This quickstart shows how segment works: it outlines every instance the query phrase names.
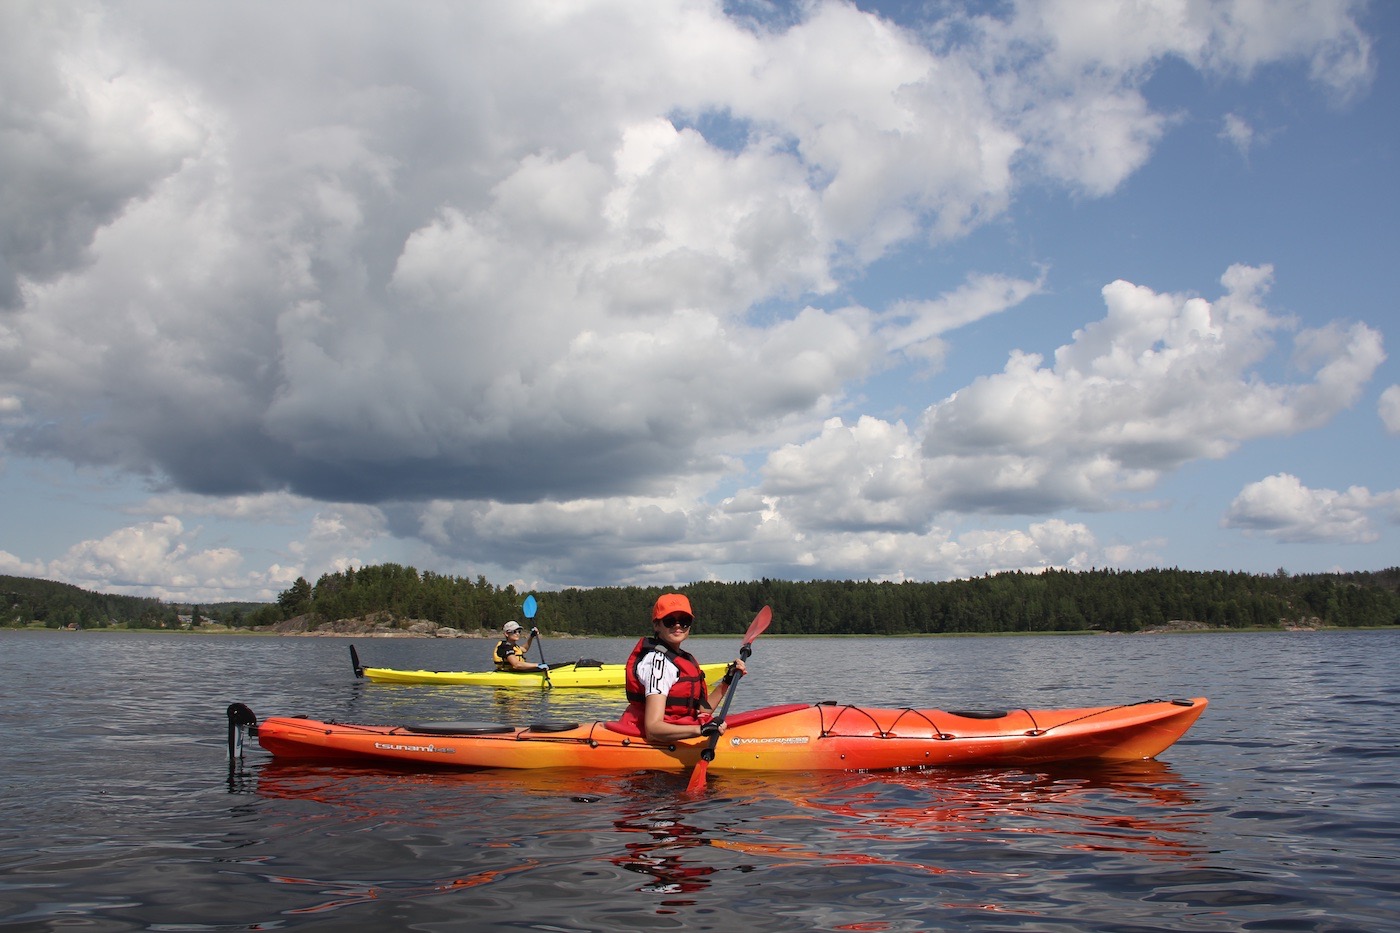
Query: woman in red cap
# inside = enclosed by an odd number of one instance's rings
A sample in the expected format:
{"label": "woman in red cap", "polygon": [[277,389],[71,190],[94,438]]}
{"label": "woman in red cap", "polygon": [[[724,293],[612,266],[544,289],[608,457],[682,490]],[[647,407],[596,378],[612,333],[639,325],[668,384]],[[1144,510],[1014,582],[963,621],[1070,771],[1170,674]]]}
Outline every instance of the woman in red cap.
{"label": "woman in red cap", "polygon": [[723,733],[725,724],[711,721],[710,712],[720,701],[733,681],[736,670],[746,673],[743,659],[736,659],[720,683],[708,691],[703,671],[695,658],[681,647],[690,634],[694,618],[689,599],[681,593],[665,593],[658,598],[651,612],[653,634],[638,641],[626,663],[626,689],[629,706],[623,717],[638,726],[649,741],[659,743]]}

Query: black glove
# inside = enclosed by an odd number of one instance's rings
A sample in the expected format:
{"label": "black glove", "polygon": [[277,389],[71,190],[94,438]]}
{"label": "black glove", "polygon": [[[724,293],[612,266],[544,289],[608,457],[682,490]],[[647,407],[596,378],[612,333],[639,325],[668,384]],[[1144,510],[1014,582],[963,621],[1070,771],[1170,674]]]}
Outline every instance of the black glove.
{"label": "black glove", "polygon": [[537,627],[532,627],[530,631],[530,637],[539,637],[539,631]]}
{"label": "black glove", "polygon": [[711,720],[701,725],[700,729],[701,737],[706,738],[716,738],[720,733],[720,729],[721,721],[715,720]]}
{"label": "black glove", "polygon": [[737,668],[735,664],[731,662],[728,666],[721,682],[726,686],[731,685],[736,678]]}

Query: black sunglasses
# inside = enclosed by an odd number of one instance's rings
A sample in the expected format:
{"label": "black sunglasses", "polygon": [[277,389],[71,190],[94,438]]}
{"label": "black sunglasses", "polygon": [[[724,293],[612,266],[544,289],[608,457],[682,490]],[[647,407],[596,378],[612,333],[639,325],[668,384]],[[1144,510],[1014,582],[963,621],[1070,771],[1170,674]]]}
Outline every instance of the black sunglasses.
{"label": "black sunglasses", "polygon": [[690,629],[692,625],[692,619],[679,615],[671,615],[654,621],[660,624],[669,627],[675,627],[683,629]]}

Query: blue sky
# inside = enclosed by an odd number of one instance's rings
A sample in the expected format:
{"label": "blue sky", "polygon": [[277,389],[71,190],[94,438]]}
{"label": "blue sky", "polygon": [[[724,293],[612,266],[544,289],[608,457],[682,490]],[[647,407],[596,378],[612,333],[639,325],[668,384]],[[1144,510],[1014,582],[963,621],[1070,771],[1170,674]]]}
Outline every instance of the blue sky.
{"label": "blue sky", "polygon": [[1344,0],[883,4],[597,3],[570,4],[8,3],[0,12],[0,571],[98,590],[203,602],[272,598],[296,579],[386,560],[530,589],[764,578],[942,580],[1008,570],[1174,567],[1263,573],[1385,569],[1400,551],[1400,370],[1392,359],[1400,198],[1400,6]]}

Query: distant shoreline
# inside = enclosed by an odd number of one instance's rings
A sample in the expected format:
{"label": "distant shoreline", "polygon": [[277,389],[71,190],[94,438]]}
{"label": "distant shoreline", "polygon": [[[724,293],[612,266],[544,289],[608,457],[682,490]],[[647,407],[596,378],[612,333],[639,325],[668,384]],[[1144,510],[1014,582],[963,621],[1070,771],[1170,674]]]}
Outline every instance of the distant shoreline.
{"label": "distant shoreline", "polygon": [[[1400,630],[1400,626],[1333,626],[1329,625],[1243,628],[1211,627],[1198,623],[1147,628],[1136,632],[1114,632],[1075,630],[1034,632],[1026,631],[900,633],[787,634],[767,632],[764,639],[873,638],[929,638],[1118,636],[1208,634],[1304,633],[1328,631],[1375,631]],[[126,628],[56,629],[32,626],[0,626],[0,632],[38,632],[58,635],[105,634],[152,634],[189,637],[228,635],[247,637],[476,640],[481,641],[500,638],[497,632],[452,630],[450,634],[406,631],[274,631],[241,629],[222,626],[209,626],[188,630],[153,628]],[[543,631],[542,638],[554,640],[581,640],[611,638],[630,638],[634,635],[584,635]],[[691,640],[731,639],[743,633],[695,633]]]}

